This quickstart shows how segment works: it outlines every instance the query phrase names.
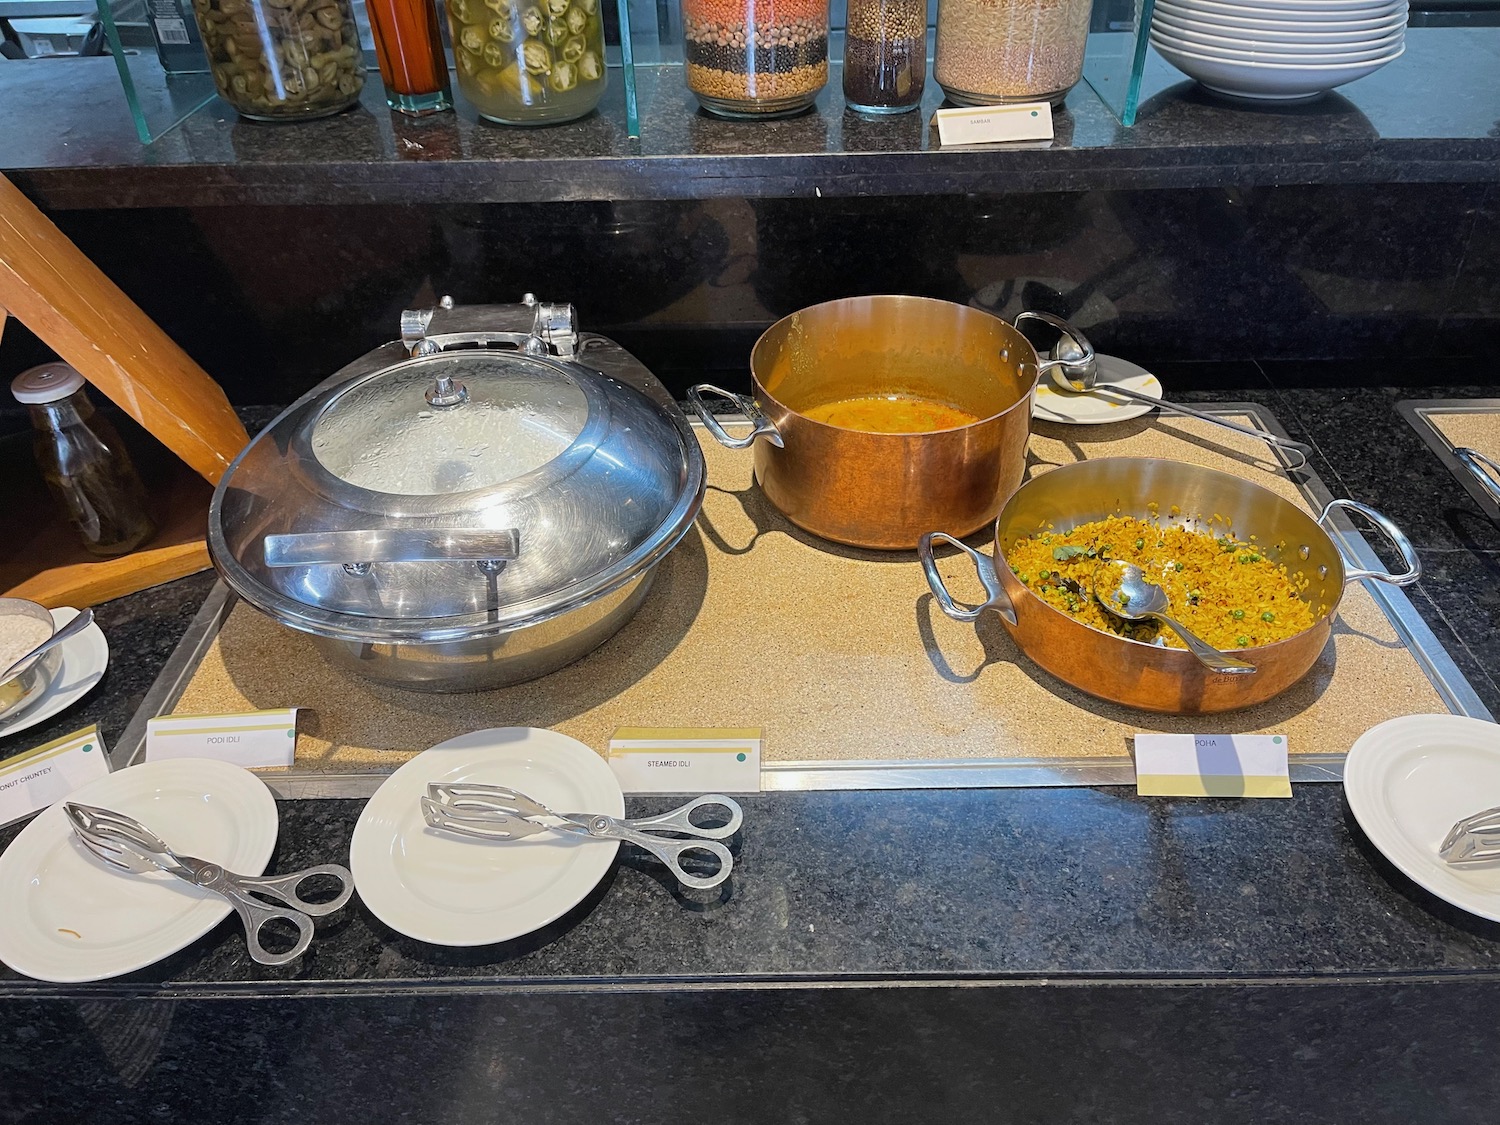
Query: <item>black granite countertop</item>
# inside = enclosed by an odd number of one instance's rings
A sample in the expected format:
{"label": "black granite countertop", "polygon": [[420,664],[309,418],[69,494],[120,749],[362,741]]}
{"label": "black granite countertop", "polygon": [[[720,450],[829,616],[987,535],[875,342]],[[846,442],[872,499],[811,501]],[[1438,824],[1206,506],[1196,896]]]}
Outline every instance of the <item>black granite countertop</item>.
{"label": "black granite countertop", "polygon": [[217,99],[148,147],[137,142],[110,59],[32,60],[0,66],[0,101],[8,113],[0,167],[47,208],[423,202],[479,202],[887,195],[1310,183],[1493,182],[1500,172],[1500,28],[1410,28],[1403,58],[1311,105],[1278,109],[1216,100],[1152,53],[1136,126],[1125,130],[1085,82],[1070,93],[1051,146],[943,150],[928,120],[942,93],[931,81],[920,112],[875,120],[845,110],[837,65],[813,112],[784,121],[743,123],[719,120],[699,111],[675,66],[640,67],[641,138],[627,137],[622,84],[616,71],[599,112],[577,122],[538,130],[480,124],[471,107],[421,122],[399,118],[385,108],[379,82],[367,82],[362,106],[330,119],[275,127],[244,122]]}
{"label": "black granite countertop", "polygon": [[[391,933],[356,902],[327,924],[303,960],[279,971],[252,964],[232,917],[182,954],[125,979],[84,986],[41,985],[0,969],[0,995],[215,995],[447,989],[609,989],[883,980],[1168,979],[1212,980],[1421,978],[1478,980],[1500,971],[1500,927],[1447,907],[1404,878],[1375,853],[1349,817],[1340,785],[1304,784],[1288,802],[1137,798],[1128,788],[800,793],[748,796],[736,870],[725,894],[683,895],[643,858],[626,856],[582,906],[537,935],[471,951],[430,947]],[[1405,528],[1426,568],[1411,598],[1490,710],[1499,712],[1500,535],[1393,408],[1399,399],[1500,396],[1500,387],[1394,386],[1389,372],[1328,365],[1182,365],[1162,371],[1184,399],[1260,402],[1318,452],[1313,467],[1333,491],[1372,503]],[[0,752],[15,752],[95,719],[115,738],[208,587],[203,575],[101,607],[115,658],[101,691],[39,729],[0,743]],[[345,856],[361,801],[280,802],[281,836],[272,871]],[[666,806],[641,797],[632,812]]]}

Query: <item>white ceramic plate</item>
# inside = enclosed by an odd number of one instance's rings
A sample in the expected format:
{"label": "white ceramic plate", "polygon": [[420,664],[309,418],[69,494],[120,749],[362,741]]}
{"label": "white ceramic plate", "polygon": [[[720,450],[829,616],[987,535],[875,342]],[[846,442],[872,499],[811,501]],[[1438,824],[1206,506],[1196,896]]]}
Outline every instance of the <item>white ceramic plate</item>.
{"label": "white ceramic plate", "polygon": [[[20,973],[50,982],[71,983],[113,978],[157,962],[203,936],[232,911],[229,901],[166,873],[133,874],[108,868],[76,840],[60,802],[41,812],[0,856],[0,959]],[[108,808],[137,818],[181,853],[217,862],[240,874],[262,874],[276,842],[278,823],[275,800],[261,779],[240,767],[208,759],[175,759],[134,765],[77,789],[68,799]]]}
{"label": "white ceramic plate", "polygon": [[1039,383],[1033,406],[1033,417],[1039,420],[1072,424],[1095,425],[1129,420],[1147,414],[1153,407],[1109,394],[1105,385],[1114,384],[1149,395],[1157,399],[1162,398],[1162,388],[1155,376],[1137,365],[1114,356],[1098,354],[1096,358],[1099,373],[1094,392],[1086,395],[1068,395],[1044,383]]}
{"label": "white ceramic plate", "polygon": [[1366,62],[1391,55],[1402,47],[1404,32],[1379,43],[1351,50],[1283,51],[1278,46],[1262,47],[1243,44],[1243,48],[1228,48],[1218,45],[1194,41],[1170,33],[1159,27],[1153,27],[1150,34],[1151,42],[1159,48],[1164,46],[1203,57],[1228,61],[1260,62],[1301,66],[1319,66]]}
{"label": "white ceramic plate", "polygon": [[1211,90],[1237,97],[1258,100],[1294,100],[1307,99],[1375,72],[1404,52],[1404,47],[1389,56],[1360,63],[1293,65],[1214,59],[1154,42],[1155,49],[1170,63]]}
{"label": "white ceramic plate", "polygon": [[1286,23],[1313,21],[1328,22],[1383,17],[1396,12],[1407,13],[1409,5],[1405,0],[1237,0],[1233,3],[1225,3],[1220,0],[1157,0],[1166,7],[1238,21],[1248,19],[1263,19]]}
{"label": "white ceramic plate", "polygon": [[1180,40],[1182,46],[1192,47],[1196,44],[1220,52],[1261,54],[1270,52],[1291,56],[1352,54],[1358,52],[1387,50],[1399,45],[1404,38],[1404,28],[1398,27],[1387,33],[1374,33],[1361,39],[1342,42],[1314,41],[1295,42],[1258,40],[1238,38],[1203,31],[1181,29],[1165,20],[1153,22],[1152,33]]}
{"label": "white ceramic plate", "polygon": [[1500,804],[1500,726],[1475,719],[1449,715],[1416,715],[1389,720],[1364,733],[1349,751],[1344,768],[1344,787],[1353,815],[1370,840],[1406,876],[1447,902],[1487,919],[1500,921],[1500,868],[1466,869],[1447,865],[1437,853],[1438,846],[1457,820]]}
{"label": "white ceramic plate", "polygon": [[[92,690],[101,680],[108,664],[110,650],[103,634],[96,622],[76,636],[64,641],[44,657],[43,661],[52,661],[49,688],[20,710],[0,721],[0,739],[36,725],[64,710]],[[79,611],[69,606],[50,610],[56,627],[60,628],[75,618]]]}
{"label": "white ceramic plate", "polygon": [[360,898],[382,922],[404,935],[439,946],[478,946],[512,939],[547,925],[581,902],[607,873],[618,851],[618,842],[544,833],[507,843],[472,840],[439,832],[425,826],[418,801],[431,781],[505,784],[560,812],[597,812],[618,817],[624,815],[624,800],[618,782],[602,758],[584,744],[554,731],[530,728],[499,728],[475,732],[440,744],[420,754],[394,772],[367,803],[352,835],[350,865]]}
{"label": "white ceramic plate", "polygon": [[1153,11],[1153,24],[1159,23],[1163,28],[1261,43],[1291,44],[1318,43],[1333,45],[1351,42],[1363,42],[1404,31],[1407,17],[1403,12],[1384,20],[1369,21],[1373,26],[1345,29],[1341,24],[1324,28],[1319,25],[1280,25],[1272,23],[1260,27],[1267,21],[1218,22],[1158,7]]}

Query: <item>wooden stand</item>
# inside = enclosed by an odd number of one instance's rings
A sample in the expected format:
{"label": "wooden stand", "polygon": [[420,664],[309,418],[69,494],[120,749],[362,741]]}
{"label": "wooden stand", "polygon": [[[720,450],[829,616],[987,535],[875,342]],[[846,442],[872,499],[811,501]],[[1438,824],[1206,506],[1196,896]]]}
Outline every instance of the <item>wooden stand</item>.
{"label": "wooden stand", "polygon": [[153,483],[160,531],[146,547],[117,559],[99,560],[85,554],[59,513],[30,510],[22,503],[5,517],[7,549],[0,552],[0,591],[53,605],[85,605],[129,593],[204,569],[209,565],[204,536],[210,490],[249,438],[220,387],[4,177],[0,175],[0,336],[9,310],[96,387],[182,460]]}

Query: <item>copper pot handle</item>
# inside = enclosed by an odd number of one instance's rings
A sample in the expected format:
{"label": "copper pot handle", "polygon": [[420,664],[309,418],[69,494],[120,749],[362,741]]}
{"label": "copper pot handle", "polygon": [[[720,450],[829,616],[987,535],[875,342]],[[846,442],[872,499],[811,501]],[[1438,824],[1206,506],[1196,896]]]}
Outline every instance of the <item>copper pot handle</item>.
{"label": "copper pot handle", "polygon": [[[730,449],[742,449],[751,446],[757,438],[764,437],[777,447],[784,447],[784,442],[777,428],[760,410],[751,398],[728,391],[711,384],[698,384],[687,389],[687,400],[703,424],[719,443]],[[735,438],[727,432],[712,411],[705,398],[707,394],[716,395],[733,403],[753,425],[751,433],[743,438]]]}
{"label": "copper pot handle", "polygon": [[[977,620],[986,609],[993,609],[1012,626],[1016,625],[1017,619],[1012,602],[1001,586],[994,562],[990,557],[943,532],[928,532],[921,537],[917,546],[918,555],[931,591],[943,612],[955,620],[970,622]],[[980,581],[987,595],[987,600],[980,605],[972,606],[957,603],[950,594],[938,569],[933,549],[934,542],[939,540],[951,544],[967,554],[974,565]]]}
{"label": "copper pot handle", "polygon": [[[1329,532],[1326,522],[1335,509],[1357,512],[1383,533],[1399,552],[1407,569],[1404,573],[1394,574],[1383,571],[1352,568],[1346,570],[1345,583],[1369,578],[1399,586],[1406,586],[1418,581],[1421,575],[1421,564],[1412,544],[1404,532],[1386,517],[1371,507],[1353,500],[1340,498],[1331,500],[1317,520]],[[1334,544],[1338,547],[1338,539],[1334,537]]]}

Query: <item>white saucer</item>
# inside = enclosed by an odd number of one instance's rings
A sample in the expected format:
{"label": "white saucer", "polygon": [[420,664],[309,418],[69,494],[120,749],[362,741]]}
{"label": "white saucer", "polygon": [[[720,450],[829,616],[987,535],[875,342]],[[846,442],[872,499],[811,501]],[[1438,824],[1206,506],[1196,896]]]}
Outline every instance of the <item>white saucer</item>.
{"label": "white saucer", "polygon": [[[47,690],[17,712],[0,721],[0,739],[36,725],[66,709],[93,689],[102,679],[109,660],[108,644],[99,626],[94,622],[79,634],[63,642],[41,659],[49,662],[50,682]],[[50,610],[56,627],[61,628],[76,617],[79,611],[69,606]]]}
{"label": "white saucer", "polygon": [[1160,399],[1163,393],[1161,385],[1154,375],[1134,363],[1113,356],[1098,354],[1096,360],[1098,367],[1098,379],[1094,391],[1087,394],[1069,395],[1052,387],[1045,377],[1038,385],[1032,413],[1037,420],[1071,424],[1094,425],[1130,420],[1148,413],[1154,407],[1107,393],[1107,385],[1114,384]]}
{"label": "white saucer", "polygon": [[[94,981],[122,975],[159,961],[207,933],[233,909],[227,900],[166,873],[133,874],[108,868],[77,841],[59,801],[39,814],[0,856],[0,960],[27,976],[58,983]],[[259,875],[266,869],[277,837],[278,817],[274,799],[262,780],[235,765],[208,759],[173,759],[135,765],[86,784],[68,798],[108,808],[137,818],[182,853],[218,862],[237,873]]]}
{"label": "white saucer", "polygon": [[427,828],[418,802],[430,781],[459,781],[507,785],[560,812],[597,812],[618,817],[624,814],[624,798],[615,776],[599,754],[574,739],[550,730],[517,727],[482,730],[442,743],[420,754],[394,772],[367,803],[354,830],[349,863],[359,896],[377,918],[399,933],[439,946],[478,946],[508,940],[546,926],[582,901],[607,873],[618,851],[618,842],[544,833],[511,842],[474,841]]}
{"label": "white saucer", "polygon": [[1409,878],[1451,904],[1485,918],[1500,921],[1500,868],[1465,868],[1449,866],[1438,854],[1439,845],[1456,821],[1500,804],[1500,726],[1480,720],[1450,715],[1415,715],[1389,720],[1364,733],[1349,751],[1344,768],[1345,793],[1357,822],[1381,853]]}

